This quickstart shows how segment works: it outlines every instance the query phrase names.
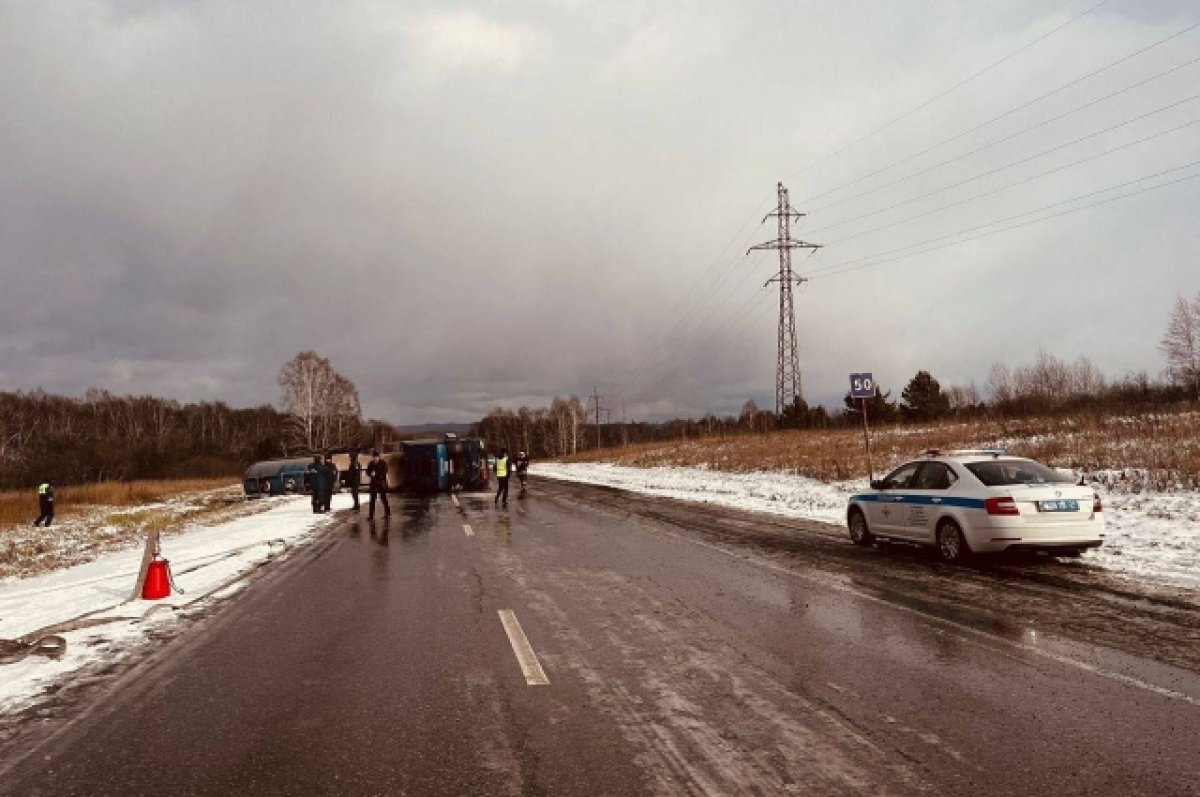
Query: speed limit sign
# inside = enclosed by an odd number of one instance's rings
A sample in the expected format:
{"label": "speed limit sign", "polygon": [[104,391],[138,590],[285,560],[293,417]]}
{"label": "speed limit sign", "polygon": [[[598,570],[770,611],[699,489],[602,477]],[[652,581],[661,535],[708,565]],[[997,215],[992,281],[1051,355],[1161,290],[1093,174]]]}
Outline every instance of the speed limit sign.
{"label": "speed limit sign", "polygon": [[854,373],[850,374],[851,399],[869,399],[875,397],[876,391],[873,375],[868,372],[863,373]]}
{"label": "speed limit sign", "polygon": [[864,432],[864,440],[869,479],[873,481],[873,467],[871,462],[869,429],[867,415],[867,406],[868,400],[873,400],[876,395],[876,386],[871,372],[850,373],[850,388],[851,398],[860,400]]}

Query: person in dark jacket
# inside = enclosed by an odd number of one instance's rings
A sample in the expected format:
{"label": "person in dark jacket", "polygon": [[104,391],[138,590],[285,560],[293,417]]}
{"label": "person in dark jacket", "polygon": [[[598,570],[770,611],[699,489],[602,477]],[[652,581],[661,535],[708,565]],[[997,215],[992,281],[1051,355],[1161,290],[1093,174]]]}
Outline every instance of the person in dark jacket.
{"label": "person in dark jacket", "polygon": [[324,456],[324,467],[326,476],[325,491],[323,495],[323,501],[322,508],[324,512],[330,512],[333,493],[338,484],[340,475],[331,455],[327,452]]}
{"label": "person in dark jacket", "polygon": [[352,495],[353,501],[353,512],[360,512],[359,491],[361,479],[361,475],[358,450],[350,452],[349,465],[346,481]]}
{"label": "person in dark jacket", "polygon": [[44,520],[44,527],[50,527],[54,514],[54,491],[52,479],[47,478],[37,489],[39,503],[40,515],[34,523],[34,526],[42,525]]}
{"label": "person in dark jacket", "polygon": [[388,465],[380,456],[379,451],[375,449],[372,453],[372,460],[368,465],[366,471],[369,478],[369,488],[370,496],[368,520],[374,519],[376,496],[382,499],[385,517],[390,517],[390,508],[387,495],[388,485]]}
{"label": "person in dark jacket", "polygon": [[521,494],[524,494],[528,475],[529,461],[528,455],[522,450],[513,461],[512,466],[516,473],[518,479]]}
{"label": "person in dark jacket", "polygon": [[326,477],[326,471],[319,455],[314,455],[313,460],[306,468],[306,472],[311,490],[312,505],[313,513],[320,513],[323,508]]}

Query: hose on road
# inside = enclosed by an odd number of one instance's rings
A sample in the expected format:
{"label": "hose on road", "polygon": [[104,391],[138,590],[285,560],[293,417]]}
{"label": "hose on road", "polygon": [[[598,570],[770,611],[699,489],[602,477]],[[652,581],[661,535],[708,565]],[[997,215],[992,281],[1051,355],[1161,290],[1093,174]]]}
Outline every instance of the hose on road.
{"label": "hose on road", "polygon": [[38,654],[53,659],[59,659],[65,654],[67,642],[63,636],[51,634],[30,639],[24,638],[13,640],[0,639],[0,664],[9,664],[18,662],[30,655]]}
{"label": "hose on road", "polygon": [[[124,604],[114,605],[91,611],[72,619],[39,629],[16,639],[0,639],[0,665],[17,663],[32,655],[41,655],[54,660],[64,657],[67,647],[67,641],[60,633],[92,626],[125,620],[134,621],[145,618],[123,616],[98,618],[93,616]],[[194,566],[182,572],[193,572],[232,557],[250,548],[262,545],[263,541],[257,542],[218,554],[218,559]],[[270,550],[266,562],[272,561],[289,546],[282,537],[265,541]],[[246,573],[240,573],[220,583],[211,593],[219,592],[240,580],[264,563],[255,563]],[[110,576],[78,583],[72,586],[94,583],[114,578]],[[175,582],[173,576],[169,576],[172,588],[181,595],[185,593]],[[190,561],[201,561],[212,556],[194,558]],[[127,574],[117,574],[119,578]],[[52,589],[62,590],[62,586]]]}

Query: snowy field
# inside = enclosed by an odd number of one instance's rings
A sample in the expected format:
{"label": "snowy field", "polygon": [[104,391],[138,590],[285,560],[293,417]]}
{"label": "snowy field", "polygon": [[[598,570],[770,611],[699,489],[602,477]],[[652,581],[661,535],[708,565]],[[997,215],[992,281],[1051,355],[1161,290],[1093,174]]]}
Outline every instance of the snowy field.
{"label": "snowy field", "polygon": [[[602,463],[558,464],[532,464],[531,473],[547,477],[603,485],[650,495],[715,504],[771,514],[843,524],[848,496],[867,487],[865,481],[826,483],[796,475],[779,472],[732,473],[698,468],[672,467],[639,468]],[[1108,474],[1096,474],[1102,483],[1112,483],[1112,489],[1101,489],[1106,519],[1106,542],[1100,549],[1085,553],[1082,559],[1127,576],[1174,586],[1200,589],[1200,492],[1185,490],[1162,492],[1126,492],[1120,489],[1121,480],[1103,478]]]}
{"label": "snowy field", "polygon": [[[264,498],[273,508],[218,525],[187,528],[161,540],[162,554],[169,561],[174,580],[181,592],[159,601],[128,600],[142,559],[142,547],[107,553],[91,562],[43,575],[0,581],[0,639],[13,639],[50,626],[75,620],[120,619],[63,633],[68,643],[65,655],[57,661],[33,654],[18,662],[0,666],[0,711],[13,711],[62,676],[94,661],[118,656],[122,648],[137,643],[147,632],[175,622],[175,611],[218,593],[226,594],[241,587],[240,576],[306,539],[329,520],[329,515],[313,515],[308,497]],[[353,499],[348,495],[334,495],[333,509],[350,508]]]}

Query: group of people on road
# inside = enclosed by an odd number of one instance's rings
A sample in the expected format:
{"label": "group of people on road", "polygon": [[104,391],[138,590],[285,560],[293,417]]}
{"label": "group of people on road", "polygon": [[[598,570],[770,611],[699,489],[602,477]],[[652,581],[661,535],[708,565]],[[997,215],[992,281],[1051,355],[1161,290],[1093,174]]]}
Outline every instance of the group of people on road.
{"label": "group of people on road", "polygon": [[319,454],[314,455],[313,460],[306,469],[306,474],[311,492],[313,513],[321,513],[330,512],[332,496],[339,479],[339,472],[332,460],[332,455],[327,453],[323,457]]}
{"label": "group of people on road", "polygon": [[[331,512],[332,495],[342,476],[329,453],[315,455],[305,471],[311,492],[313,514]],[[510,472],[516,472],[523,492],[530,460],[524,451],[519,452],[516,458],[510,458],[507,448],[502,448],[495,462],[495,474],[499,485],[494,504],[507,508]],[[369,486],[368,520],[374,520],[376,500],[381,499],[385,518],[391,515],[388,499],[388,465],[377,450],[373,450],[371,460],[365,468]],[[33,526],[50,526],[54,516],[54,488],[52,479],[47,478],[37,489],[40,513]],[[360,512],[359,490],[361,485],[361,474],[358,451],[352,451],[344,480],[353,497],[353,512]]]}
{"label": "group of people on road", "polygon": [[[316,454],[306,470],[312,493],[312,505],[314,513],[330,512],[333,492],[342,476],[329,453],[322,456]],[[390,517],[391,513],[387,495],[388,487],[388,466],[378,450],[373,450],[371,462],[366,467],[370,495],[368,519],[374,519],[376,500],[381,498],[385,517]],[[344,484],[351,491],[354,512],[360,512],[359,492],[361,484],[361,469],[358,450],[349,453],[349,465],[344,477]]]}

